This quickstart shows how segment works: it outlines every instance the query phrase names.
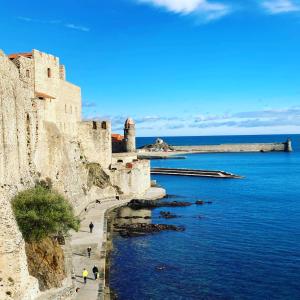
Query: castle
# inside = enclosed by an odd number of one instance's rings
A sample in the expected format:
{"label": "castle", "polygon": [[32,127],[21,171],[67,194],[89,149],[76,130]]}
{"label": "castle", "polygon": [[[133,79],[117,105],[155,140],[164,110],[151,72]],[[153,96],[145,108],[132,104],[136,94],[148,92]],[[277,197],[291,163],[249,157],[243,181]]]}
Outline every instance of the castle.
{"label": "castle", "polygon": [[29,275],[24,247],[24,241],[17,225],[10,206],[10,199],[20,191],[34,186],[36,181],[45,180],[51,180],[54,188],[64,195],[72,204],[77,215],[90,203],[98,199],[121,197],[140,197],[150,188],[150,168],[149,161],[137,159],[135,140],[135,125],[132,119],[127,119],[124,126],[124,136],[117,140],[111,131],[111,125],[109,121],[83,121],[81,117],[82,106],[80,88],[66,80],[66,70],[57,57],[33,49],[31,52],[14,54],[7,56],[0,50],[0,212],[1,216],[0,227],[0,299],[33,299],[38,292],[37,280]]}

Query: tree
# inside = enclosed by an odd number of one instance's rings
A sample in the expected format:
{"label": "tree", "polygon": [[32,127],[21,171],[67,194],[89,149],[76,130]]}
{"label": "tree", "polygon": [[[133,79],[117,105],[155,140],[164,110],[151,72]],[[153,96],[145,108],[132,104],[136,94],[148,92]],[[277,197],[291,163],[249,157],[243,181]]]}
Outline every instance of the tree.
{"label": "tree", "polygon": [[21,192],[12,200],[12,207],[19,227],[26,241],[39,241],[45,238],[59,233],[66,234],[71,229],[78,231],[80,222],[78,218],[74,216],[73,208],[63,196],[54,191],[38,185],[37,187]]}

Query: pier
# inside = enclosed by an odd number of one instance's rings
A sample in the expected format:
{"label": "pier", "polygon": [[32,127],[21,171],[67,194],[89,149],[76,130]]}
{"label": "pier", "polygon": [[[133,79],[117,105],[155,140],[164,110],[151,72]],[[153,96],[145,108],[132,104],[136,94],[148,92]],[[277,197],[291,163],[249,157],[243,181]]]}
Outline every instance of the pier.
{"label": "pier", "polygon": [[223,171],[205,170],[201,170],[174,168],[151,168],[151,174],[156,175],[165,175],[180,176],[201,177],[215,178],[228,179],[240,179],[244,177],[240,176],[230,173]]}

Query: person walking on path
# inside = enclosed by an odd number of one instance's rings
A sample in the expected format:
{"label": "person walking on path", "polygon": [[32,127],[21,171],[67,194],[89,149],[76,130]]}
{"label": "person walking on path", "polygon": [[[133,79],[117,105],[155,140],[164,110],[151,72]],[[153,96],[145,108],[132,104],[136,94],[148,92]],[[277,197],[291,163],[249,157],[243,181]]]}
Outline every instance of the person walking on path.
{"label": "person walking on path", "polygon": [[98,278],[99,270],[97,266],[95,264],[92,270],[94,274],[95,280]]}
{"label": "person walking on path", "polygon": [[84,268],[82,274],[84,280],[84,284],[88,283],[87,282],[88,271]]}
{"label": "person walking on path", "polygon": [[90,245],[87,249],[88,256],[90,259],[91,255],[92,247],[91,249]]}
{"label": "person walking on path", "polygon": [[95,225],[91,222],[89,225],[90,233],[92,233],[94,226]]}

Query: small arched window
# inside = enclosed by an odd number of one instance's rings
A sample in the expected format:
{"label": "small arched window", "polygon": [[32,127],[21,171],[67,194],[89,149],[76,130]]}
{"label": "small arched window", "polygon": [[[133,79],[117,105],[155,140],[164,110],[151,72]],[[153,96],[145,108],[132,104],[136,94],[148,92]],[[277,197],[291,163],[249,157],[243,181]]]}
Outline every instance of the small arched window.
{"label": "small arched window", "polygon": [[27,68],[26,73],[26,77],[29,78],[30,78],[30,72]]}
{"label": "small arched window", "polygon": [[49,68],[47,68],[47,72],[48,78],[51,78],[51,69]]}

